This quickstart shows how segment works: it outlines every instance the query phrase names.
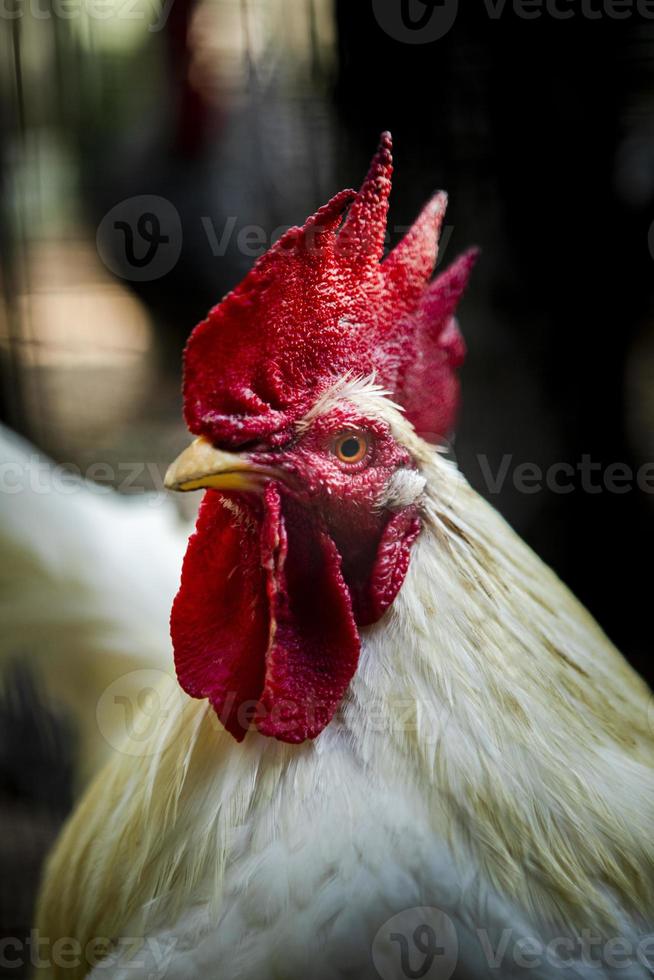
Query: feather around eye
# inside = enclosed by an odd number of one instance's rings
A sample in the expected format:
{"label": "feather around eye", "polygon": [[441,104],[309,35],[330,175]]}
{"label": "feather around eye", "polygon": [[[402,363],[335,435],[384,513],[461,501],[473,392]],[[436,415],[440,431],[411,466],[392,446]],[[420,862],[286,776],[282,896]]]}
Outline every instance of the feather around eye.
{"label": "feather around eye", "polygon": [[352,464],[360,462],[366,456],[369,446],[368,438],[363,434],[355,431],[348,431],[338,435],[334,441],[333,450],[338,459],[342,462],[348,464]]}

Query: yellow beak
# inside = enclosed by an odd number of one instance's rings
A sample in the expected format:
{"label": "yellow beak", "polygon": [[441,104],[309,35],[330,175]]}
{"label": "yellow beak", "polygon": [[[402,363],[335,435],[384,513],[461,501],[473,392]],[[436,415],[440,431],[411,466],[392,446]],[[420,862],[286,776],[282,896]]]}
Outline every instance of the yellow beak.
{"label": "yellow beak", "polygon": [[276,476],[274,468],[259,466],[241,455],[216,449],[205,437],[198,437],[192,443],[169,467],[165,475],[164,484],[167,489],[178,491],[188,491],[204,488],[212,488],[226,490],[251,491],[261,490],[264,478]]}

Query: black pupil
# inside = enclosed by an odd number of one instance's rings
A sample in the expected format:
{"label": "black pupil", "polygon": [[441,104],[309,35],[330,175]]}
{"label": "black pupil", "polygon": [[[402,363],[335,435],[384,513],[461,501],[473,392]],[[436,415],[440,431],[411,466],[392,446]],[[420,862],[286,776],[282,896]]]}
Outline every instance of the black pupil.
{"label": "black pupil", "polygon": [[356,437],[349,437],[344,439],[340,446],[341,455],[346,458],[351,458],[356,456],[360,450],[360,440]]}

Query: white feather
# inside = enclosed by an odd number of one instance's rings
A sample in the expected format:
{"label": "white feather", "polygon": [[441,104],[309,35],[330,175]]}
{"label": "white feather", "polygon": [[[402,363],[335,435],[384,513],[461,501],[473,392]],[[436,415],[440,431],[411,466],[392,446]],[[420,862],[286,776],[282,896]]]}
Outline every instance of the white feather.
{"label": "white feather", "polygon": [[[178,515],[170,498],[152,494],[126,496],[63,472],[19,437],[0,426],[0,545],[3,557],[0,568],[0,666],[19,656],[33,665],[51,697],[74,715],[81,729],[83,778],[94,772],[120,737],[99,730],[95,712],[101,695],[115,679],[141,668],[171,672],[171,652],[168,624],[171,603],[178,586],[181,563],[190,528]],[[124,693],[132,691],[127,677]]]}
{"label": "white feather", "polygon": [[[92,979],[161,976],[161,957],[171,980],[209,975],[231,980],[372,977],[374,939],[388,918],[409,908],[433,906],[447,914],[458,937],[455,977],[521,976],[515,962],[521,940],[572,942],[571,963],[540,961],[529,977],[643,978],[649,974],[635,952],[654,921],[654,750],[648,722],[649,693],[577,601],[448,462],[430,449],[379,392],[362,393],[413,454],[426,485],[420,498],[424,525],[400,594],[382,621],[363,631],[360,663],[346,699],[332,722],[314,742],[289,747],[252,733],[239,746],[223,731],[208,706],[172,693],[149,750],[136,760],[116,754],[72,821],[52,861],[42,902],[43,928],[51,934],[146,936],[141,969],[124,963],[120,948]],[[630,966],[584,962],[580,944],[586,928],[605,942],[619,936],[634,953]],[[509,933],[499,967],[488,963],[493,954]]]}

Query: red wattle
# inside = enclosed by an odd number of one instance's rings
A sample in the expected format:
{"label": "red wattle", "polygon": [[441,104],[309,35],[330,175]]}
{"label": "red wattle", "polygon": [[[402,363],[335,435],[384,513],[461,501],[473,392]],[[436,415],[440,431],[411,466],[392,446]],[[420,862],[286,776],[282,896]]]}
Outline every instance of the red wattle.
{"label": "red wattle", "polygon": [[333,717],[357,666],[360,646],[349,590],[343,578],[339,552],[318,517],[286,498],[283,512],[279,488],[271,482],[265,490],[263,504],[245,494],[208,491],[202,503],[195,534],[191,537],[184,561],[181,584],[170,618],[177,673],[182,688],[194,698],[208,698],[226,729],[240,742],[252,723],[264,734],[292,743],[315,737]]}
{"label": "red wattle", "polygon": [[171,628],[177,673],[181,686],[192,697],[208,699],[225,727],[239,742],[253,724],[262,734],[293,743],[316,737],[328,725],[342,700],[358,664],[360,639],[357,627],[377,621],[393,601],[405,577],[413,544],[421,525],[414,507],[390,516],[375,550],[346,583],[340,552],[318,513],[301,505],[273,482],[266,486],[262,500],[247,494],[207,490],[184,560],[181,585],[172,609]]}
{"label": "red wattle", "polygon": [[261,565],[261,503],[250,495],[208,490],[203,499],[194,535],[190,539],[183,565],[181,585],[171,611],[171,630],[177,675],[181,686],[191,697],[208,698],[225,727],[240,742],[249,728],[249,718],[263,688],[265,655],[269,633],[265,575]]}
{"label": "red wattle", "polygon": [[383,531],[368,584],[367,601],[361,608],[357,621],[360,626],[368,625],[377,621],[393,602],[403,582],[409,567],[411,548],[421,529],[421,522],[415,507],[409,507],[392,516]]}
{"label": "red wattle", "polygon": [[289,742],[299,742],[318,735],[332,718],[346,691],[359,659],[360,641],[352,609],[350,594],[341,572],[341,558],[334,543],[318,518],[287,497],[282,500],[278,487],[271,482],[265,490],[264,561],[267,572],[271,619],[271,641],[266,657],[266,672],[261,715],[255,722],[260,733]]}

